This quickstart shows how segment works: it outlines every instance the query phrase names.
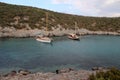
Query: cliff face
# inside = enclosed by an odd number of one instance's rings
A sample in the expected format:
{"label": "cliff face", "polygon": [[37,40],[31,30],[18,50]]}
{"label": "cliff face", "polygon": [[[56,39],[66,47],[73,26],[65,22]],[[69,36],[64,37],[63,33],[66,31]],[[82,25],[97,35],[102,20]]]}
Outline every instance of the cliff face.
{"label": "cliff face", "polygon": [[47,28],[50,31],[55,31],[59,29],[60,31],[64,31],[69,29],[70,30],[75,28],[74,26],[74,22],[77,22],[77,25],[78,29],[84,28],[85,29],[93,31],[104,31],[115,32],[119,32],[120,30],[120,17],[111,18],[99,17],[89,17],[73,15],[60,13],[55,12],[47,10],[31,7],[23,6],[13,5],[4,3],[0,3],[0,37],[8,36],[9,37],[13,37],[11,36],[18,37],[35,36],[37,34],[42,33],[39,31],[46,29],[46,11],[48,14]]}

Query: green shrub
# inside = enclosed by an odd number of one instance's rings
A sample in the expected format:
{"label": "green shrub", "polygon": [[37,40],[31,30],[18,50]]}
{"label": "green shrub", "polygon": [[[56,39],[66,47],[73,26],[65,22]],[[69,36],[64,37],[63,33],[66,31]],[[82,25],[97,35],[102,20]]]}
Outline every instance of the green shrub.
{"label": "green shrub", "polygon": [[90,75],[89,80],[120,80],[120,70],[115,68],[112,68],[106,72],[99,72],[95,74],[97,75],[92,75],[94,74]]}

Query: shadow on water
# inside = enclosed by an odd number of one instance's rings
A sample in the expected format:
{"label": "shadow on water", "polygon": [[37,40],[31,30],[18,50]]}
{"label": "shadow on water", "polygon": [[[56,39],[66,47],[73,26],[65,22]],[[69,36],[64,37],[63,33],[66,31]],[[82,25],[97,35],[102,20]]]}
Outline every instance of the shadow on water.
{"label": "shadow on water", "polygon": [[[79,42],[80,41],[80,39],[74,40],[73,41]],[[71,39],[72,40],[72,39]]]}
{"label": "shadow on water", "polygon": [[50,45],[53,46],[53,42],[51,42]]}
{"label": "shadow on water", "polygon": [[5,41],[10,40],[10,38],[0,38],[0,41]]}
{"label": "shadow on water", "polygon": [[49,43],[46,43],[40,42],[41,44],[53,46],[53,42]]}

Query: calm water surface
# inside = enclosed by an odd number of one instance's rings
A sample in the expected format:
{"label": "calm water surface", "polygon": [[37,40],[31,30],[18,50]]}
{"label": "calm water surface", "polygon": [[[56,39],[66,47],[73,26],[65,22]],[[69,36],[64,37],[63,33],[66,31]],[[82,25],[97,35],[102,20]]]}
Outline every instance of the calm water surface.
{"label": "calm water surface", "polygon": [[87,36],[81,37],[81,39],[80,41],[76,41],[70,40],[65,37],[56,37],[54,38],[54,42],[51,44],[46,44],[39,42],[32,38],[24,38],[20,39],[20,38],[16,39],[10,38],[12,39],[0,39],[0,73],[9,72],[7,71],[22,69],[27,69],[33,71],[54,71],[57,69],[59,69],[65,67],[70,67],[78,69],[91,69],[91,67],[98,66],[115,66],[119,68],[120,68],[120,36],[106,36],[90,35],[92,36]]}

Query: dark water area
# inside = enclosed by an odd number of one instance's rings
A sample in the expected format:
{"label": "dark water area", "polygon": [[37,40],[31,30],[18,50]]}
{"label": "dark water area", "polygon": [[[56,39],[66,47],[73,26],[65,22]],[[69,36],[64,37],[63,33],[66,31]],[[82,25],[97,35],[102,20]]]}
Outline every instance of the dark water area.
{"label": "dark water area", "polygon": [[120,36],[115,36],[95,35],[91,35],[89,36],[85,36],[80,38],[80,41],[74,41],[69,39],[65,37],[54,37],[54,40],[52,44],[45,44],[37,41],[33,38],[16,38],[18,39],[12,38],[0,39],[0,73],[3,73],[8,72],[12,70],[27,69],[34,72],[42,71],[46,72],[50,71],[54,71],[57,69],[63,68],[66,67],[68,68],[69,67],[77,69],[90,69],[95,66],[111,67],[114,66],[118,68],[120,68]]}

